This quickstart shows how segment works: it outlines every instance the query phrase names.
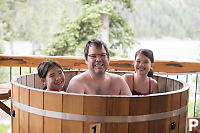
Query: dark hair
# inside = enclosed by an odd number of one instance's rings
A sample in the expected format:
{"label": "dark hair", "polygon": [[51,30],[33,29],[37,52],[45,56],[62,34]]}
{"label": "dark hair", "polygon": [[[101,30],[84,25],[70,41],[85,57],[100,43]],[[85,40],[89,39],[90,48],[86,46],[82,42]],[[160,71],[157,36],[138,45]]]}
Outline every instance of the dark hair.
{"label": "dark hair", "polygon": [[[154,63],[154,56],[152,50],[148,49],[140,49],[136,52],[135,56],[135,60],[136,58],[139,54],[142,54],[150,59],[151,63]],[[149,71],[147,76],[150,77],[154,76],[153,75],[153,69],[149,69],[151,70]]]}
{"label": "dark hair", "polygon": [[[54,60],[50,59],[48,59],[39,64],[37,68],[38,72],[38,76],[41,78],[45,79],[47,74],[49,70],[53,68],[55,66],[56,66],[62,70],[63,72],[63,70],[60,64]],[[46,89],[46,87],[43,88]]]}
{"label": "dark hair", "polygon": [[97,49],[101,49],[102,47],[103,46],[106,51],[106,53],[109,59],[110,55],[108,49],[106,45],[103,41],[95,39],[93,39],[89,40],[86,44],[86,45],[84,49],[84,55],[87,61],[87,59],[89,51],[89,47],[92,45],[94,45]]}

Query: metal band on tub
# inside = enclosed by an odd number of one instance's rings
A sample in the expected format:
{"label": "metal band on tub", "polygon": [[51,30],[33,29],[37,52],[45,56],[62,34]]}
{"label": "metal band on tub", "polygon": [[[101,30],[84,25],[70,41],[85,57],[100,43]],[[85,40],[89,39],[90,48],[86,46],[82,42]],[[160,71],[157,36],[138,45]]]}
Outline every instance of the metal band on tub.
{"label": "metal band on tub", "polygon": [[33,107],[17,102],[12,99],[12,105],[19,109],[24,111],[42,116],[54,118],[61,119],[69,120],[82,121],[91,122],[110,123],[124,123],[139,122],[156,120],[163,119],[180,115],[181,114],[186,112],[187,110],[187,106],[182,107],[179,109],[171,111],[160,113],[150,114],[146,115],[128,116],[101,116],[89,115],[85,115],[69,113],[60,112],[45,110]]}

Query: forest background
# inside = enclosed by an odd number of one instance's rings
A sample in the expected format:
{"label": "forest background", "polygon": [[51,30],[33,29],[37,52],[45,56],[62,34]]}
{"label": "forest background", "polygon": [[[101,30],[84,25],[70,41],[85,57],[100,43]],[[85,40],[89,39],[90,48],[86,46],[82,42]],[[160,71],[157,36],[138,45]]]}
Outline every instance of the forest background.
{"label": "forest background", "polygon": [[[109,36],[110,37],[108,42],[113,56],[122,57],[128,57],[126,49],[133,48],[136,43],[137,46],[137,40],[142,39],[159,39],[165,37],[171,37],[181,39],[199,40],[200,18],[200,0],[153,0],[149,1],[143,0],[129,0],[125,1],[121,0],[117,0],[114,2],[115,6],[113,7],[109,5],[99,7],[94,4],[102,0],[83,0],[79,1],[69,0],[48,0],[48,2],[45,0],[4,0],[0,2],[0,48],[4,45],[9,43],[11,51],[13,42],[17,40],[25,40],[31,42],[32,46],[32,54],[61,55],[76,55],[83,56],[81,49],[87,40],[93,37],[96,37],[100,32],[97,27],[100,25],[97,19],[99,14],[105,13],[110,15],[110,11],[114,9],[116,15],[113,17],[119,23],[114,23],[115,26]],[[96,25],[89,23],[89,21],[93,21]],[[120,30],[121,25],[125,30]],[[115,53],[122,49],[120,53],[116,54]],[[110,0],[103,0],[106,1],[112,1]],[[119,33],[123,31],[121,35]]]}

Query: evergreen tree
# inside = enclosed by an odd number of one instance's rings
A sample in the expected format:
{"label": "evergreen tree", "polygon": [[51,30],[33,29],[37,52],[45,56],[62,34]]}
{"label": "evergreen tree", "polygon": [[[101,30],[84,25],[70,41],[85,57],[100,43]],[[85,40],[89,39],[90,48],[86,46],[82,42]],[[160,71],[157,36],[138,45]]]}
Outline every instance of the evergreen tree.
{"label": "evergreen tree", "polygon": [[[109,21],[109,42],[108,46],[112,57],[116,55],[126,57],[128,52],[127,51],[135,42],[134,38],[134,34],[132,29],[125,19],[120,15],[120,7],[122,12],[123,9],[131,12],[133,11],[132,4],[131,0],[125,0],[106,1],[102,3],[98,0],[83,0],[79,3],[81,6],[81,14],[75,19],[71,19],[67,18],[63,19],[63,23],[62,24],[63,30],[55,34],[55,38],[53,42],[49,45],[44,50],[47,55],[83,55],[83,49],[87,41],[92,38],[97,38],[102,31],[101,30],[103,25],[101,19],[102,15],[108,15]],[[123,5],[123,7],[120,6]]]}

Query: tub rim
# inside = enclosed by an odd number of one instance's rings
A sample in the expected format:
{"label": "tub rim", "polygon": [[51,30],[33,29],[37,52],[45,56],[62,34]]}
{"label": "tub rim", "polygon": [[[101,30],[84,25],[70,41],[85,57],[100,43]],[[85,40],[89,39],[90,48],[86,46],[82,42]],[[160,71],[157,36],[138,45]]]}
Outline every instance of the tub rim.
{"label": "tub rim", "polygon": [[[17,79],[23,76],[25,76],[34,75],[38,73],[31,73],[29,74],[19,76],[14,79],[11,80],[11,84],[14,85],[25,88],[31,90],[42,91],[40,92],[51,93],[61,94],[70,95],[84,96],[93,97],[93,96],[100,97],[127,97],[125,98],[132,97],[149,97],[162,96],[171,94],[175,94],[181,92],[185,92],[183,91],[189,90],[190,86],[185,82],[179,79],[175,79],[166,77],[161,75],[155,74],[155,76],[162,77],[168,79],[174,80],[179,82],[183,84],[183,88],[176,90],[165,92],[157,93],[146,95],[130,95],[132,96],[126,95],[102,95],[86,94],[70,93],[69,93],[62,91],[59,92],[55,91],[50,91],[44,90],[37,88],[30,87],[19,83],[18,84]],[[67,70],[71,72],[76,72],[80,70],[71,70],[73,71]],[[116,71],[119,72],[126,72],[124,71]],[[81,71],[83,71],[82,69]]]}

